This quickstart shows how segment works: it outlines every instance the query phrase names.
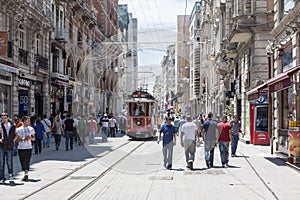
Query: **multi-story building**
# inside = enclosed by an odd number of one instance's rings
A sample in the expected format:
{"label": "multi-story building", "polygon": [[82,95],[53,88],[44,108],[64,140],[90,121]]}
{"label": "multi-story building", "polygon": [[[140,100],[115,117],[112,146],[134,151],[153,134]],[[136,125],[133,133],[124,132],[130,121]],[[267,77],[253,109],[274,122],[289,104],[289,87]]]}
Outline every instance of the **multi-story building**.
{"label": "multi-story building", "polygon": [[[300,119],[299,106],[300,108],[299,97],[299,93],[300,89],[299,85],[300,55],[300,28],[299,24],[300,18],[300,1],[288,0],[290,1],[274,1],[274,29],[271,31],[272,39],[268,45],[266,45],[266,52],[269,59],[269,78],[263,83],[249,92],[249,96],[258,96],[262,93],[267,90],[269,98],[269,109],[268,128],[270,133],[271,143],[271,152],[277,151],[288,155],[292,158],[296,158],[299,163],[300,151],[300,139],[299,135]],[[293,163],[293,159],[289,160]]]}
{"label": "multi-story building", "polygon": [[0,112],[6,112],[10,115],[14,114],[27,115],[36,114],[41,115],[48,112],[49,106],[49,67],[50,47],[49,38],[53,31],[53,27],[51,24],[50,12],[51,12],[49,1],[4,1],[0,0],[0,36],[2,42],[0,48],[0,67],[1,73],[0,82],[0,87],[1,103]]}
{"label": "multi-story building", "polygon": [[189,39],[189,16],[187,15],[180,15],[178,16],[177,17],[177,29],[176,33],[177,35],[175,49],[176,58],[175,61],[175,97],[174,96],[175,104],[175,112],[183,111],[182,107],[183,108],[186,106],[191,106],[190,101],[190,91],[185,89],[190,87],[189,86],[189,80],[190,76],[189,71],[190,73],[189,47],[188,43]]}
{"label": "multi-story building", "polygon": [[117,0],[111,1],[96,1],[78,0],[74,1],[52,0],[45,1],[33,0],[1,1],[0,18],[0,26],[1,36],[5,41],[1,48],[1,54],[0,61],[3,74],[0,79],[2,96],[1,101],[1,112],[7,112],[11,114],[32,115],[55,114],[68,112],[87,116],[102,112],[112,112],[116,105],[115,99],[118,76],[115,68],[118,62],[118,56],[121,50],[120,46],[112,44],[116,39],[118,23],[117,18]]}

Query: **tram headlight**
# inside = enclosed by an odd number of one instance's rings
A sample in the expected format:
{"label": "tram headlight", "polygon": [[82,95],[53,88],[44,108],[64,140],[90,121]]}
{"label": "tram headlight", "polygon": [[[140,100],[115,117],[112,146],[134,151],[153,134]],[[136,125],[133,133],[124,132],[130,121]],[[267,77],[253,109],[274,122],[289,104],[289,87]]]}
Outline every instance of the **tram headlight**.
{"label": "tram headlight", "polygon": [[136,123],[137,126],[141,126],[142,125],[142,121],[141,120],[137,120]]}

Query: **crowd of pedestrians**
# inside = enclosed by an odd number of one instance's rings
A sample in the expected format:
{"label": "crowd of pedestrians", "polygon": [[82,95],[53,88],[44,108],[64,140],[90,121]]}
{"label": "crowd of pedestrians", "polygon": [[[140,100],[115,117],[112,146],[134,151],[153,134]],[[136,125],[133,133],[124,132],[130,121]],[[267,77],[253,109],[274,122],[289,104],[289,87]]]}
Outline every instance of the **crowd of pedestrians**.
{"label": "crowd of pedestrians", "polygon": [[[104,114],[98,117],[90,117],[87,119],[83,116],[72,116],[70,113],[65,116],[59,114],[54,117],[47,118],[47,115],[39,116],[22,116],[21,121],[18,115],[14,115],[11,120],[6,112],[1,114],[0,139],[0,181],[4,183],[8,178],[12,181],[14,174],[13,169],[13,156],[19,156],[20,164],[24,173],[23,181],[27,181],[29,177],[28,174],[30,163],[32,153],[37,154],[41,154],[44,148],[51,148],[51,138],[54,137],[54,150],[59,151],[62,147],[61,142],[63,137],[65,142],[64,146],[66,151],[73,150],[75,142],[82,146],[84,143],[95,144],[95,137],[97,133],[102,134],[102,142],[107,142],[107,137],[115,137],[119,129],[121,134],[125,134],[126,122],[126,116],[121,115],[116,119],[112,114],[110,115]],[[5,176],[5,164],[7,167],[8,173],[8,177]]]}
{"label": "crowd of pedestrians", "polygon": [[229,158],[230,144],[231,146],[231,157],[235,157],[239,139],[239,135],[241,131],[241,124],[237,115],[236,114],[232,120],[231,115],[221,117],[221,121],[216,120],[212,113],[208,113],[206,117],[202,114],[198,117],[184,116],[178,117],[180,116],[171,116],[169,112],[165,119],[165,123],[161,127],[159,133],[157,142],[160,143],[161,139],[163,140],[163,149],[162,147],[163,155],[164,167],[168,169],[172,169],[173,146],[176,145],[176,136],[179,135],[181,145],[184,149],[185,159],[187,168],[193,170],[193,165],[195,158],[196,147],[199,147],[204,141],[204,157],[207,168],[210,168],[214,166],[214,151],[215,147],[219,147],[221,163],[222,167],[229,167]]}

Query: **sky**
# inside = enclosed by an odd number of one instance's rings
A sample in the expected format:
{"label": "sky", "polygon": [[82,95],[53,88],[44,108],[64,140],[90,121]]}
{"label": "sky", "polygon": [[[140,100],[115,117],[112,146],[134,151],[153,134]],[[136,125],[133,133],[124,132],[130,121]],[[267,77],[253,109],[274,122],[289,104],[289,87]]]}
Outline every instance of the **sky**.
{"label": "sky", "polygon": [[195,0],[119,0],[119,4],[128,4],[128,10],[138,22],[138,65],[140,70],[139,77],[140,84],[148,84],[149,90],[151,93],[154,82],[153,74],[145,73],[144,72],[147,67],[154,72],[155,70],[155,75],[160,72],[160,65],[166,50],[167,46],[174,43],[176,39],[176,25],[177,15],[188,15],[191,13]]}

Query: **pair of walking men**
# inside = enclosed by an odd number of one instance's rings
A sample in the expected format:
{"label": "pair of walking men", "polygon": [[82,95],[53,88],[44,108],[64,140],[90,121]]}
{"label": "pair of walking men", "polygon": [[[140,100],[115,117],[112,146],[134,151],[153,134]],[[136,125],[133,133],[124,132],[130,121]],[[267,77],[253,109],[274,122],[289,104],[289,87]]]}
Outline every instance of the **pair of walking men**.
{"label": "pair of walking men", "polygon": [[[188,116],[189,117],[186,117],[187,122],[182,125],[180,138],[181,144],[184,148],[186,159],[187,167],[191,169],[193,169],[193,162],[195,157],[196,145],[196,138],[198,138],[198,129],[196,125],[192,122],[192,118]],[[176,145],[176,134],[177,130],[173,124],[172,126],[172,118],[167,118],[167,123],[164,124],[161,129],[159,133],[158,140],[157,142],[159,143],[161,139],[161,135],[163,132],[163,146],[164,166],[168,169],[172,169],[172,162],[173,146]]]}
{"label": "pair of walking men", "polygon": [[[202,136],[204,140],[205,144],[204,146],[205,150],[205,159],[207,167],[209,168],[213,166],[214,154],[214,147],[219,143],[220,152],[222,167],[228,166],[229,158],[229,144],[231,140],[231,125],[227,122],[227,118],[225,115],[222,119],[222,122],[217,124],[212,118],[213,117],[212,113],[208,113],[208,119],[204,122],[202,130]],[[193,169],[193,164],[195,156],[196,148],[196,141],[199,140],[198,130],[197,126],[193,123],[191,117],[187,117],[187,122],[183,124],[181,128],[181,132],[180,136],[181,144],[184,147],[187,166],[188,168]],[[164,166],[168,169],[172,169],[172,157],[173,147],[176,143],[176,130],[174,124],[173,126],[171,118],[167,118],[167,123],[163,125],[160,131],[158,139],[159,144],[161,137],[161,133],[163,133],[163,144]]]}

